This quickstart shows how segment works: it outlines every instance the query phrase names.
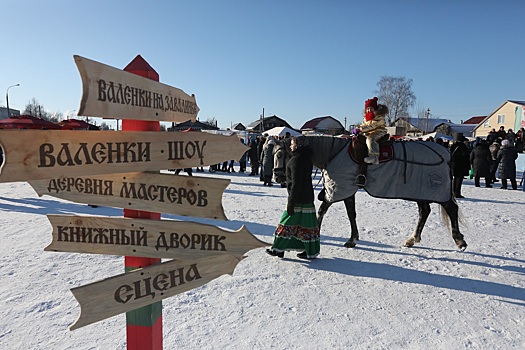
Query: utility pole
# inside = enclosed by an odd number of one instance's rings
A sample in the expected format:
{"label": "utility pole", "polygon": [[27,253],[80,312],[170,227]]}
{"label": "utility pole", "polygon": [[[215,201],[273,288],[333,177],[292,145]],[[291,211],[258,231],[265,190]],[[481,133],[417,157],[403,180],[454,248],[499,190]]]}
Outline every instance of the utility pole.
{"label": "utility pole", "polygon": [[428,132],[429,121],[430,113],[430,109],[428,108],[426,112],[426,123],[425,134],[429,133]]}
{"label": "utility pole", "polygon": [[263,131],[264,115],[265,111],[264,113],[264,107],[262,110],[261,120],[260,127],[260,133],[264,132]]}

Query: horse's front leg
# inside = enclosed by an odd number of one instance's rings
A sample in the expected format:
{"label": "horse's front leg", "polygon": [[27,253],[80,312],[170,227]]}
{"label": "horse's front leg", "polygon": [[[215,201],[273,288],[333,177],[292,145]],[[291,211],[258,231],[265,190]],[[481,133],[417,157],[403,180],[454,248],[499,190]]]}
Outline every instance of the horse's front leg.
{"label": "horse's front leg", "polygon": [[323,198],[320,206],[319,207],[317,215],[317,218],[319,226],[319,230],[321,230],[321,226],[324,216],[329,208],[333,203],[330,203],[328,202]]}
{"label": "horse's front leg", "polygon": [[452,199],[447,202],[441,204],[449,218],[450,219],[452,235],[455,242],[459,249],[463,251],[467,248],[467,244],[464,238],[459,229],[459,208],[455,200]]}
{"label": "horse's front leg", "polygon": [[357,243],[356,241],[359,240],[359,234],[356,219],[355,194],[343,200],[344,202],[351,227],[351,238],[343,245],[347,248],[351,248],[355,247]]}
{"label": "horse's front leg", "polygon": [[417,201],[418,207],[419,216],[418,221],[416,228],[413,233],[406,241],[404,245],[406,247],[412,247],[415,243],[419,243],[421,240],[421,234],[425,224],[431,211],[430,204],[427,202]]}

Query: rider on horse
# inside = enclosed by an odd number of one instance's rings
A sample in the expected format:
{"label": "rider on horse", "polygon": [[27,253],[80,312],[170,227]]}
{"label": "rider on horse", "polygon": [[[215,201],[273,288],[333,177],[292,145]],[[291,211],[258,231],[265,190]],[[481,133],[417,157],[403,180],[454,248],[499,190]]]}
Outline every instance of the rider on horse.
{"label": "rider on horse", "polygon": [[379,164],[379,159],[380,149],[378,141],[380,139],[387,134],[385,116],[388,112],[387,106],[379,104],[377,104],[378,98],[374,97],[373,99],[368,99],[365,103],[364,120],[360,127],[361,132],[365,134],[366,138],[366,142],[368,149],[369,156],[363,159],[367,164]]}

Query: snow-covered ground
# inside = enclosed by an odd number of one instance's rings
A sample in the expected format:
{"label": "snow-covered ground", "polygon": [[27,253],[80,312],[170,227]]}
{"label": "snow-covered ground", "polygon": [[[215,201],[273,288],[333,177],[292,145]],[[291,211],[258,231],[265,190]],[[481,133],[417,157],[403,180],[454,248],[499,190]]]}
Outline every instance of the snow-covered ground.
{"label": "snow-covered ground", "polygon": [[[472,180],[465,180],[463,193],[467,198],[458,200],[464,219],[461,229],[469,246],[465,252],[459,252],[442,221],[437,205],[432,205],[433,211],[423,232],[422,242],[414,248],[404,248],[403,243],[416,226],[417,206],[412,202],[371,198],[364,190],[357,193],[358,224],[361,239],[355,249],[341,247],[349,236],[349,225],[342,202],[335,204],[327,213],[322,230],[321,256],[312,262],[297,259],[294,253],[287,253],[283,259],[268,256],[263,249],[251,250],[232,275],[225,275],[201,287],[163,301],[164,349],[525,349],[525,192],[498,189],[474,188]],[[42,251],[51,241],[51,227],[45,214],[58,214],[122,216],[122,209],[103,207],[95,208],[46,196],[39,198],[28,183],[0,183],[0,260],[0,349],[126,349],[125,314],[72,331],[68,328],[78,317],[80,309],[70,289],[122,273],[124,269],[124,257]],[[269,243],[286,203],[286,190],[279,187],[264,187],[258,178],[238,174],[204,173],[197,176],[229,177],[233,180],[222,198],[228,221],[202,220],[162,214],[163,219],[186,219],[238,230],[244,223],[251,233]]]}

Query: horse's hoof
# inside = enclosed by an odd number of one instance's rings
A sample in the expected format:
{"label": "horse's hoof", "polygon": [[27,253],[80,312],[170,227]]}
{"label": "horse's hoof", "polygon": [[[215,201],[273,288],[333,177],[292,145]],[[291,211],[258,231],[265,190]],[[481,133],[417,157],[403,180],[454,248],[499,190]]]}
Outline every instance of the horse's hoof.
{"label": "horse's hoof", "polygon": [[354,248],[356,246],[356,242],[352,240],[348,240],[344,245],[344,247],[349,248]]}
{"label": "horse's hoof", "polygon": [[411,238],[407,240],[404,245],[406,247],[413,247],[415,243],[415,239],[413,238]]}
{"label": "horse's hoof", "polygon": [[461,251],[465,251],[467,247],[467,243],[463,240],[459,240],[461,241],[457,241],[456,243],[458,247]]}

